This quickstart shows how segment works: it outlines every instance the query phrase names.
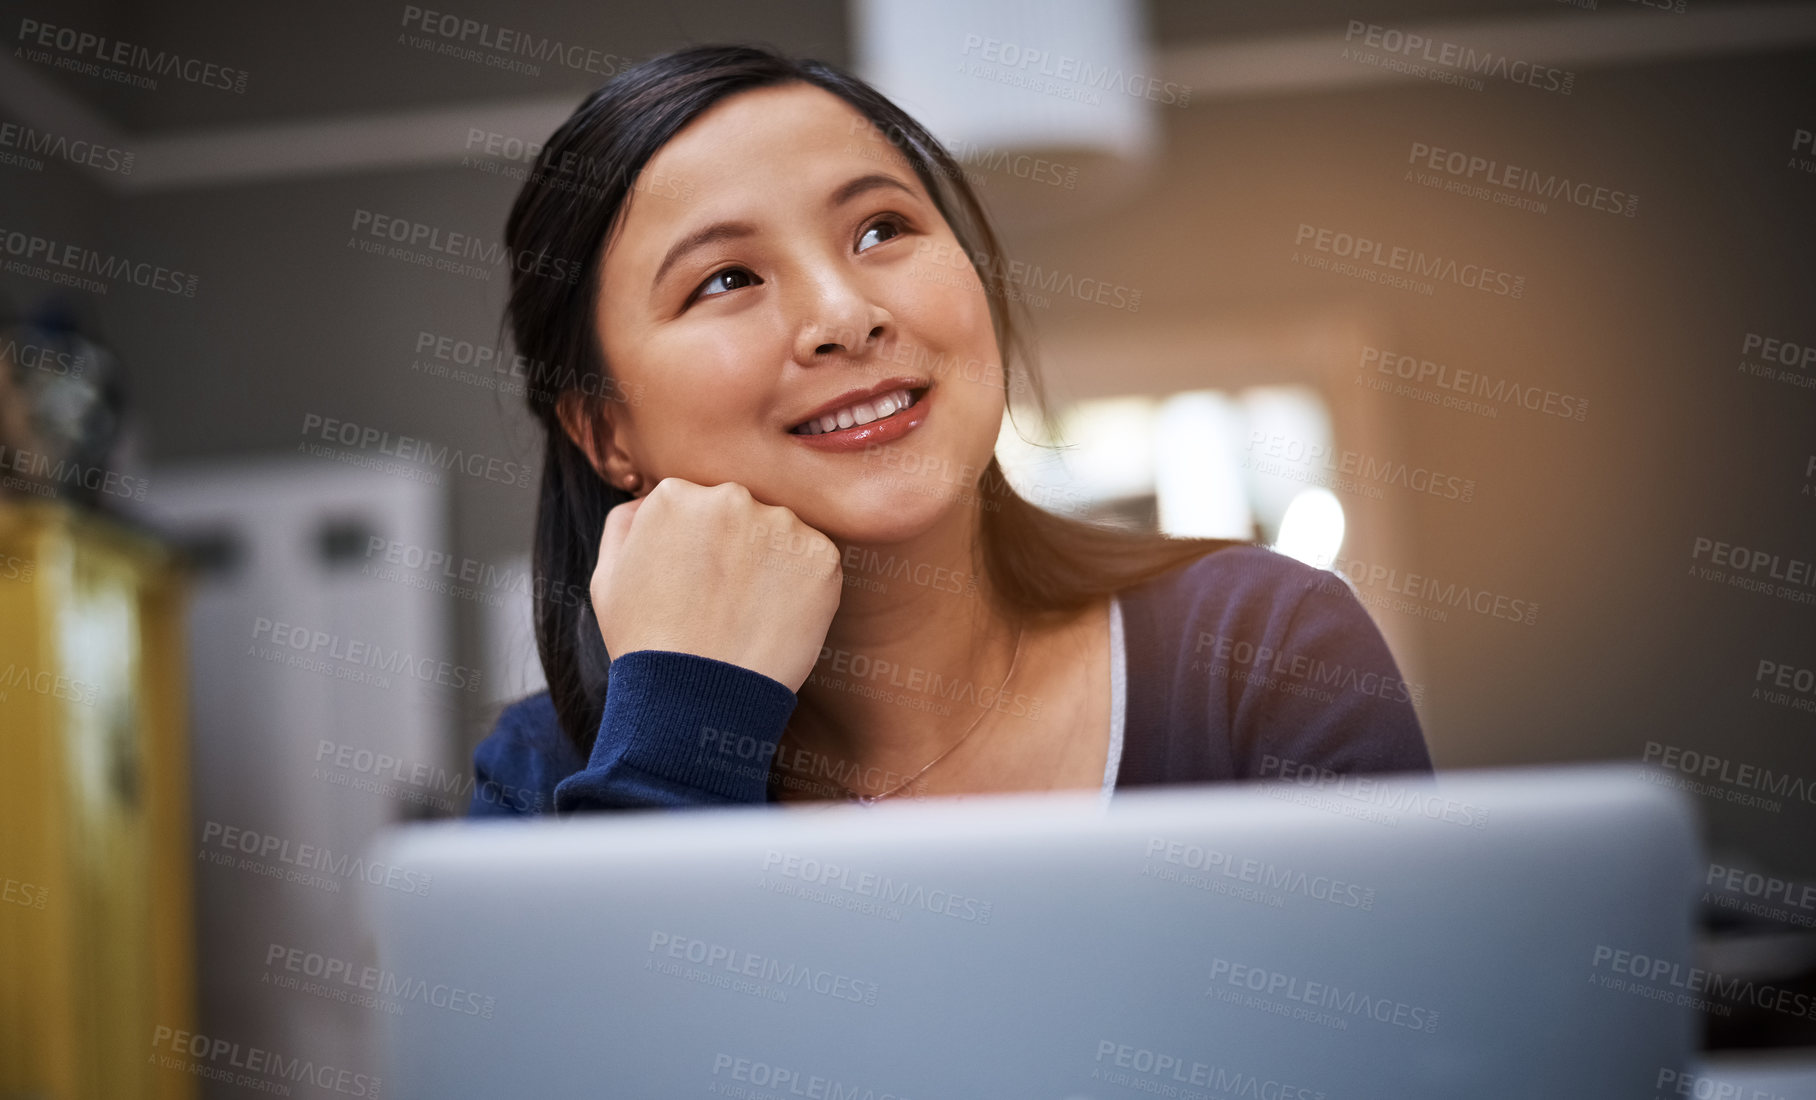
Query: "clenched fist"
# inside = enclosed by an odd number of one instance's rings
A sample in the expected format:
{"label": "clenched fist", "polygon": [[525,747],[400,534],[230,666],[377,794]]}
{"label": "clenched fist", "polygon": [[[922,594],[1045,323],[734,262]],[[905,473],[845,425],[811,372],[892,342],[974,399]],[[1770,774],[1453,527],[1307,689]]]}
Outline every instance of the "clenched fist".
{"label": "clenched fist", "polygon": [[712,658],[751,669],[798,691],[815,665],[842,591],[842,571],[836,546],[823,534],[805,524],[788,508],[760,503],[740,484],[729,482],[707,487],[671,476],[660,481],[645,496],[616,506],[608,514],[589,592],[607,651],[612,658],[642,649],[668,650]]}

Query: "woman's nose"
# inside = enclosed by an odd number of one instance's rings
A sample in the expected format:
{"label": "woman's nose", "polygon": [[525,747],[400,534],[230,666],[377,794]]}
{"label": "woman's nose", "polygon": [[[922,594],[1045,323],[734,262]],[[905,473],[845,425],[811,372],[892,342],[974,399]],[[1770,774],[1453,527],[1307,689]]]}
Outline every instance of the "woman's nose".
{"label": "woman's nose", "polygon": [[851,279],[836,274],[816,279],[811,295],[801,305],[793,355],[803,366],[812,366],[834,357],[862,355],[885,337],[891,320],[887,311],[871,299],[865,289]]}

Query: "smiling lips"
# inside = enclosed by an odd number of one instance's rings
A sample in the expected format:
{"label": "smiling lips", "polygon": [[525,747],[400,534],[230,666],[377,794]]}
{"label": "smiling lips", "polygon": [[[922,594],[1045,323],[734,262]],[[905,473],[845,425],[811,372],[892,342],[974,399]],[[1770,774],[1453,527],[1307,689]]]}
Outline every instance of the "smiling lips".
{"label": "smiling lips", "polygon": [[910,389],[902,388],[884,394],[874,399],[859,401],[841,408],[832,413],[810,419],[790,430],[797,434],[812,436],[886,419],[899,411],[907,409],[915,403]]}
{"label": "smiling lips", "polygon": [[836,408],[819,413],[788,430],[791,436],[816,450],[837,452],[857,450],[897,439],[918,427],[926,418],[928,396],[932,386],[903,385],[848,402]]}

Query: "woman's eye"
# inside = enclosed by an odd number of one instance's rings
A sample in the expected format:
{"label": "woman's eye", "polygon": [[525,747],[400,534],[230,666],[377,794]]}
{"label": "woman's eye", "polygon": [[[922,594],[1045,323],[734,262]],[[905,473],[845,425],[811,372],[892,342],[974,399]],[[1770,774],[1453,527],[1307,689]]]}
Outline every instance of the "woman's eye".
{"label": "woman's eye", "polygon": [[710,296],[754,284],[755,278],[750,272],[740,268],[727,268],[708,278],[696,293],[696,298]]}
{"label": "woman's eye", "polygon": [[871,243],[880,243],[901,234],[902,228],[899,222],[892,220],[884,220],[876,223],[867,228],[860,237],[857,250],[861,252],[866,250],[869,246],[863,243],[879,233],[884,234]]}

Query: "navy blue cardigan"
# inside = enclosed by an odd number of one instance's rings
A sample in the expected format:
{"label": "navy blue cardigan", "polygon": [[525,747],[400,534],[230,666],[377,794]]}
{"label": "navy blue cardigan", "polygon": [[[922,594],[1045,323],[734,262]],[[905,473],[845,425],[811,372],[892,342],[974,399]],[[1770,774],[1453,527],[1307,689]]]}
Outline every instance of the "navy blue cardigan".
{"label": "navy blue cardigan", "polygon": [[[1423,690],[1403,679],[1380,633],[1344,579],[1259,547],[1239,546],[1215,551],[1117,594],[1122,608],[1127,670],[1124,746],[1115,787],[1231,781],[1324,773],[1425,772],[1433,768],[1414,708]],[[782,683],[739,666],[688,654],[642,649],[612,661],[601,725],[590,759],[583,760],[561,731],[546,690],[509,706],[476,751],[471,815],[524,814],[768,801],[768,764],[797,700]]]}

